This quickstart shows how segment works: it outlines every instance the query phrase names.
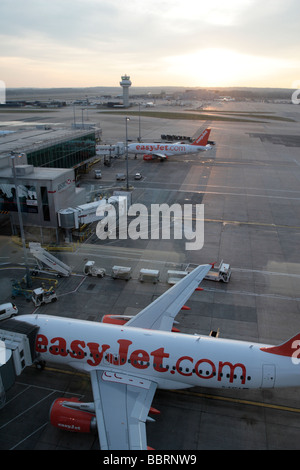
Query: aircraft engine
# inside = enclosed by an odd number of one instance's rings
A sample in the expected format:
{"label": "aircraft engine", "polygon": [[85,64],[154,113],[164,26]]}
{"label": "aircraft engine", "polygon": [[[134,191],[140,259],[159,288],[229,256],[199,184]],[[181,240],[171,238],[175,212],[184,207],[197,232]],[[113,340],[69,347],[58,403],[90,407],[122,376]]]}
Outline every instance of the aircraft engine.
{"label": "aircraft engine", "polygon": [[[102,319],[102,323],[107,323],[117,325],[125,325],[132,317],[133,316],[121,315],[111,315],[107,314],[109,315],[104,315]],[[172,332],[179,332],[181,331],[177,328],[173,326],[172,328]],[[181,309],[185,310],[189,309],[189,307],[183,306],[183,308]]]}
{"label": "aircraft engine", "polygon": [[123,325],[127,323],[132,317],[133,316],[119,315],[104,315],[102,319],[102,323],[107,323],[119,325]]}
{"label": "aircraft engine", "polygon": [[50,410],[50,421],[52,425],[60,429],[72,432],[85,433],[89,433],[96,429],[96,417],[94,413],[90,411],[86,411],[80,408],[91,405],[89,404],[80,403],[77,398],[72,398],[68,399],[64,398],[58,398],[53,403]]}
{"label": "aircraft engine", "polygon": [[[64,399],[66,398],[58,398],[53,403],[50,409],[50,421],[52,425],[60,429],[72,432],[83,433],[90,433],[97,429],[96,416],[94,412],[94,403],[82,403],[76,398]],[[160,411],[150,406],[149,414],[159,415]],[[148,416],[146,421],[155,421]]]}
{"label": "aircraft engine", "polygon": [[144,154],[143,156],[143,160],[147,161],[148,160],[152,160],[153,158],[154,157],[150,154]]}

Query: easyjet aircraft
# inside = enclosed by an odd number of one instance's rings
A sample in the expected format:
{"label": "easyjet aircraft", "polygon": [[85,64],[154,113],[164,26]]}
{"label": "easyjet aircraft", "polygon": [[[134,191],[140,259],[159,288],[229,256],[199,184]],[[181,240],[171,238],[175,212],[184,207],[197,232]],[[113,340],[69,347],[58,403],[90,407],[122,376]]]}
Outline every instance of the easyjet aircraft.
{"label": "easyjet aircraft", "polygon": [[101,450],[126,449],[147,449],[146,430],[145,424],[149,413],[158,411],[150,407],[157,388],[172,389],[182,389],[195,386],[199,387],[252,389],[294,386],[300,386],[299,358],[300,354],[300,334],[280,346],[275,346],[227,339],[211,336],[194,335],[172,332],[175,317],[195,290],[201,290],[198,286],[210,269],[211,265],[202,265],[195,269],[133,318],[124,317],[124,325],[120,324],[120,315],[116,319],[116,324],[100,323],[60,317],[36,314],[17,317],[13,321],[24,321],[39,326],[35,347],[41,361],[47,361],[69,366],[90,374],[94,403],[81,403],[76,399],[58,398],[52,406],[50,413],[51,422],[60,428],[76,432],[88,432],[97,425]]}
{"label": "easyjet aircraft", "polygon": [[180,142],[171,144],[163,143],[132,143],[128,145],[128,152],[136,154],[144,154],[144,160],[151,160],[157,158],[163,161],[170,156],[177,155],[184,155],[190,153],[195,153],[199,151],[204,151],[208,150],[212,148],[207,142],[211,131],[211,129],[205,129],[195,141],[191,144],[185,144]]}

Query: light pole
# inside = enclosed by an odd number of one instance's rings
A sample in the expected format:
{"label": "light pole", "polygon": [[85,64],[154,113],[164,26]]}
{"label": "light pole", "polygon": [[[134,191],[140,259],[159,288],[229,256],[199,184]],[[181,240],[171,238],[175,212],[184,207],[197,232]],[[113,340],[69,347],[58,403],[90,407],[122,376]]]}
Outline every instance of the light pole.
{"label": "light pole", "polygon": [[125,119],[126,135],[126,163],[127,181],[127,192],[129,189],[129,181],[128,164],[128,135],[127,126],[127,122],[130,121],[130,118],[126,117]]}
{"label": "light pole", "polygon": [[138,141],[141,142],[141,119],[140,110],[140,106],[141,106],[139,102],[139,134]]}
{"label": "light pole", "polygon": [[[13,170],[13,174],[15,189],[15,195],[17,204],[17,208],[19,221],[20,231],[23,249],[24,257],[26,272],[26,283],[27,287],[31,287],[31,282],[30,273],[28,265],[28,261],[26,247],[22,217],[18,189],[17,177],[16,175],[15,160],[16,154],[13,152],[11,152],[12,166]],[[19,157],[21,156],[20,154]]]}

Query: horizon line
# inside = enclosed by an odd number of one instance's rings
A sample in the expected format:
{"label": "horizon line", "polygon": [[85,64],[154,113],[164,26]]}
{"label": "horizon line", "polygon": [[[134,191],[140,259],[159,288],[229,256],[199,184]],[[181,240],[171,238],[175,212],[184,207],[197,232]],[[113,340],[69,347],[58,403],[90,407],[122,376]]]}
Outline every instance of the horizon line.
{"label": "horizon line", "polygon": [[[246,89],[244,88],[253,89],[266,89],[279,90],[277,89],[286,90],[294,90],[295,88],[291,87],[273,86],[275,87],[257,86],[238,86],[234,85],[222,86],[195,86],[173,85],[133,85],[130,89],[139,88],[173,88],[196,89]],[[114,85],[92,85],[90,86],[46,86],[42,87],[36,86],[12,86],[6,87],[6,91],[11,90],[24,89],[28,90],[33,89],[45,90],[52,89],[77,89],[100,88],[113,88],[120,89],[120,86]]]}

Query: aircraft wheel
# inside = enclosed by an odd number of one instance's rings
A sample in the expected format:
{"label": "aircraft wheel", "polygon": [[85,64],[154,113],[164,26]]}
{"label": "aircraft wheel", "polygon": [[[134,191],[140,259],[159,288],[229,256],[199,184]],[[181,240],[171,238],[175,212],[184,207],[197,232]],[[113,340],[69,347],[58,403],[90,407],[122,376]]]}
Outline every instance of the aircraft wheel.
{"label": "aircraft wheel", "polygon": [[44,370],[46,364],[45,361],[38,361],[35,365],[37,370]]}

